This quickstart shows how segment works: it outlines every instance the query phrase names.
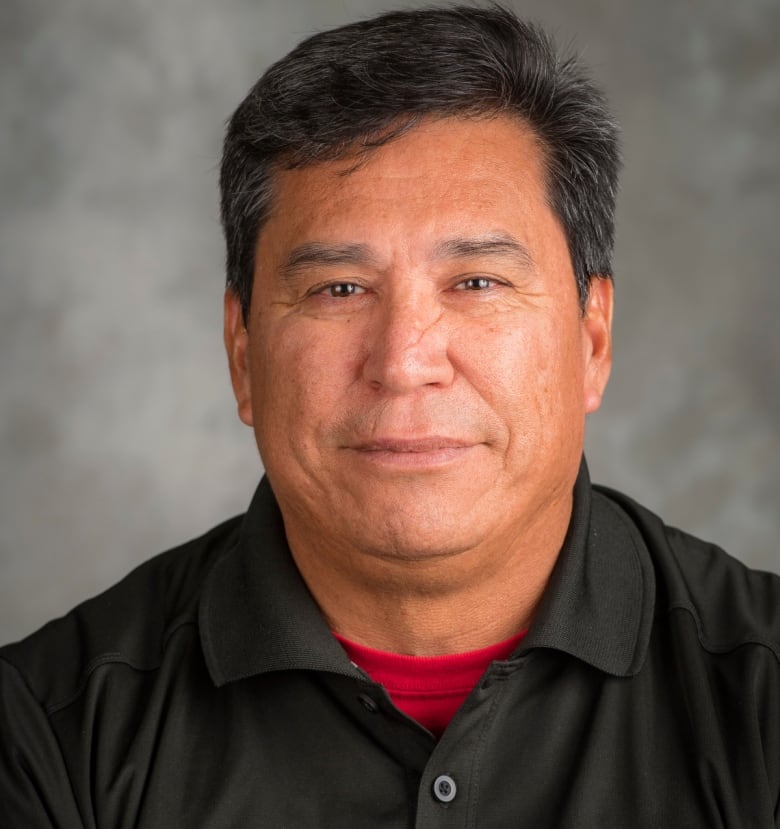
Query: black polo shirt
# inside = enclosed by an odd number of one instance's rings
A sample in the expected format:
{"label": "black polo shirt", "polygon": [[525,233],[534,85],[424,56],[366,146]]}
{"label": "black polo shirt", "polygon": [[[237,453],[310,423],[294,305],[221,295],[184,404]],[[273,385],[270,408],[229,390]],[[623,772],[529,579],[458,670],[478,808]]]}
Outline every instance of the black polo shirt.
{"label": "black polo shirt", "polygon": [[0,654],[0,826],[24,829],[40,827],[161,827],[377,828],[638,827],[780,827],[780,578],[748,570],[718,549],[662,524],[655,516],[618,493],[591,488],[584,467],[577,484],[571,528],[535,620],[514,656],[491,665],[439,741],[395,708],[384,690],[351,664],[331,634],[291,560],[277,507],[267,482],[262,482],[245,518],[228,521],[203,537],[141,565],[118,585]]}

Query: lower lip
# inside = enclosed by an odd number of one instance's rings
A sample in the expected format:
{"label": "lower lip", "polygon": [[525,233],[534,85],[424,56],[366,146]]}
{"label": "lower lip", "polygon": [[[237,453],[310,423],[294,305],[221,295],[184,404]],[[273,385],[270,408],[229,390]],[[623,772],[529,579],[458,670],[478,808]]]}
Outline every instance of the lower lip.
{"label": "lower lip", "polygon": [[469,452],[473,450],[473,446],[447,447],[420,452],[406,451],[398,451],[378,449],[374,450],[354,450],[355,456],[364,462],[380,467],[404,470],[420,470],[441,468],[463,460]]}

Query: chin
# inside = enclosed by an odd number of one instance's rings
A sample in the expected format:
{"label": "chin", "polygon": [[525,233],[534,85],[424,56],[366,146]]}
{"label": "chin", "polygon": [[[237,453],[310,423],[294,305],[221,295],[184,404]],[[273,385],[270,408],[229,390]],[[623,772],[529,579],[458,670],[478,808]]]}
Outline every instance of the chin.
{"label": "chin", "polygon": [[418,503],[414,509],[393,511],[380,515],[367,511],[364,515],[359,527],[353,526],[351,534],[356,548],[376,557],[409,561],[428,560],[457,555],[478,545],[481,536],[485,534],[467,524],[462,513],[448,514],[440,508],[434,507],[428,509]]}

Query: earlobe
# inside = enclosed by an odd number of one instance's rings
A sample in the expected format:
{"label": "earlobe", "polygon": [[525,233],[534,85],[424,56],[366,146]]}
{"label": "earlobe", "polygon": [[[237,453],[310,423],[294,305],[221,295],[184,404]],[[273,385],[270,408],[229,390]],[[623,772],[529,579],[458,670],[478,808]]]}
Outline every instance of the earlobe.
{"label": "earlobe", "polygon": [[239,417],[244,424],[253,427],[253,420],[251,400],[251,385],[249,367],[249,337],[243,314],[240,300],[234,290],[228,288],[225,293],[224,302],[224,341],[227,353],[232,386],[237,403]]}
{"label": "earlobe", "polygon": [[583,335],[585,339],[585,358],[586,356],[584,395],[585,411],[590,414],[599,408],[610,374],[612,361],[612,339],[611,334],[614,294],[614,286],[611,278],[601,277],[592,277],[583,322]]}

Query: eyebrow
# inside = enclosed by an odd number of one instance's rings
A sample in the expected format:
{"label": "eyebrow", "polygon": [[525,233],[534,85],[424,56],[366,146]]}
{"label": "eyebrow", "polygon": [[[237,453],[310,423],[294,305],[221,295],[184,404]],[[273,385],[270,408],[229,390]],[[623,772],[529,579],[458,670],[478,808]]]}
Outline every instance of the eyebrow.
{"label": "eyebrow", "polygon": [[316,242],[312,242],[298,246],[291,251],[281,268],[283,276],[292,277],[299,271],[308,267],[349,265],[354,266],[377,265],[377,260],[368,246],[360,243],[348,244],[327,244]]}
{"label": "eyebrow", "polygon": [[[379,261],[369,246],[361,243],[329,244],[318,242],[309,242],[294,248],[289,254],[280,269],[283,276],[290,278],[309,267],[328,266],[344,266],[379,267]],[[472,237],[454,237],[440,241],[433,248],[434,259],[464,259],[485,256],[501,256],[514,259],[524,268],[533,268],[534,261],[527,247],[510,235],[502,232]]]}
{"label": "eyebrow", "polygon": [[500,232],[476,237],[455,237],[438,242],[434,249],[434,256],[439,259],[458,258],[474,258],[482,256],[500,256],[509,257],[519,261],[524,268],[530,268],[534,267],[534,261],[527,247],[509,234]]}

